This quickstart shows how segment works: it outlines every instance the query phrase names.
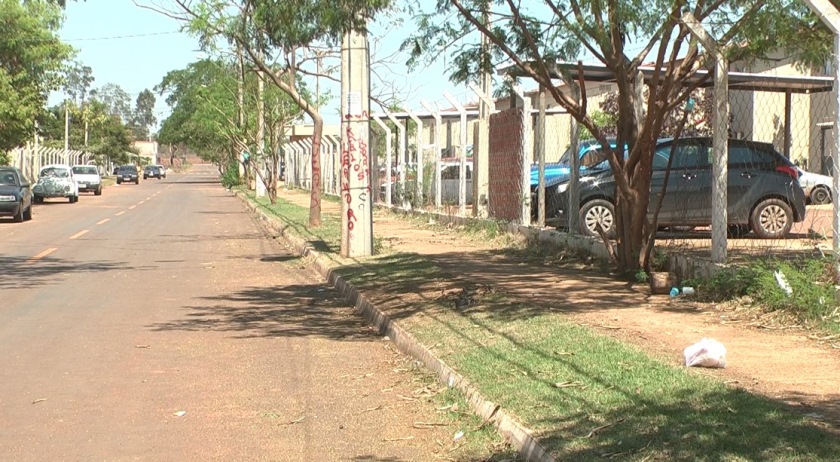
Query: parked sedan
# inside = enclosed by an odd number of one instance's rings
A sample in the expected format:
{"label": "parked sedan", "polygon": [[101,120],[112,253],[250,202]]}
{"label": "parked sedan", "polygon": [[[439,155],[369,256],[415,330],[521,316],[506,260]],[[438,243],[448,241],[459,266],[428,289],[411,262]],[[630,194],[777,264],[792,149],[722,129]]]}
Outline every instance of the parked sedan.
{"label": "parked sedan", "polygon": [[810,203],[818,205],[831,203],[832,199],[832,177],[813,173],[798,169],[800,174],[799,178],[799,182],[803,189],[806,196]]}
{"label": "parked sedan", "polygon": [[73,172],[78,186],[79,192],[92,192],[97,196],[102,194],[102,181],[97,167],[90,165],[75,165],[73,168]]}
{"label": "parked sedan", "polygon": [[[798,181],[799,171],[790,161],[776,151],[772,144],[730,139],[729,146],[727,205],[729,232],[739,235],[752,231],[762,238],[781,238],[789,232],[794,222],[804,221],[805,215],[805,195]],[[667,184],[657,223],[662,227],[691,226],[707,226],[711,224],[712,178],[711,160],[712,144],[710,137],[660,140],[655,150],[652,167],[650,200],[651,208],[659,202],[662,188]],[[598,171],[591,171],[580,180],[580,213],[581,232],[596,237],[598,225],[609,235],[614,235],[615,179],[607,164]],[[552,187],[552,194],[546,194],[546,215],[562,226],[566,224],[567,218],[568,197],[567,193],[568,181]],[[668,165],[673,147],[675,156]]]}
{"label": "parked sedan", "polygon": [[47,198],[67,198],[71,204],[78,202],[78,187],[71,168],[69,165],[59,164],[53,164],[42,167],[39,173],[39,177],[37,182],[33,188],[33,194],[35,203],[41,203]]}
{"label": "parked sedan", "polygon": [[4,166],[0,168],[0,216],[11,216],[15,222],[21,222],[32,219],[32,205],[33,199],[30,182],[22,172],[15,167],[10,167]]}

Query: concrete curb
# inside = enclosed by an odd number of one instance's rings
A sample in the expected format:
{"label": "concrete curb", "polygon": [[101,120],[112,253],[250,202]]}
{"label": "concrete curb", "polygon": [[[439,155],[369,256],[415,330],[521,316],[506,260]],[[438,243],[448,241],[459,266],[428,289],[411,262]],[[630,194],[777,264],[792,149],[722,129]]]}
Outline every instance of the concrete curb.
{"label": "concrete curb", "polygon": [[512,444],[526,460],[537,462],[555,462],[555,460],[528,430],[509,416],[496,404],[483,398],[475,387],[466,379],[437,357],[410,334],[376,307],[349,282],[332,270],[327,259],[301,238],[285,231],[287,227],[277,222],[241,193],[235,195],[247,206],[249,210],[293,247],[300,255],[313,257],[315,268],[341,295],[351,302],[368,323],[376,327],[381,335],[387,335],[400,351],[420,361],[437,375],[441,382],[462,392],[474,413],[487,422],[492,422],[497,428],[498,432]]}

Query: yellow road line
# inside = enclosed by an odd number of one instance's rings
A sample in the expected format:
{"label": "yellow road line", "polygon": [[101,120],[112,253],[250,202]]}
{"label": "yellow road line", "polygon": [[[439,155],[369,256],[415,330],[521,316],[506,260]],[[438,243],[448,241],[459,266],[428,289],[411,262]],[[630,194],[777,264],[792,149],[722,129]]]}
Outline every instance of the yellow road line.
{"label": "yellow road line", "polygon": [[105,219],[101,220],[95,224],[100,225],[101,225],[111,220],[107,218]]}
{"label": "yellow road line", "polygon": [[114,215],[118,216],[122,215],[126,213],[125,211],[121,211],[117,213]]}
{"label": "yellow road line", "polygon": [[73,240],[76,239],[89,232],[89,230],[83,230],[79,232],[70,237],[69,239]]}
{"label": "yellow road line", "polygon": [[145,200],[147,201],[151,199],[151,197],[147,197]]}
{"label": "yellow road line", "polygon": [[136,205],[140,205],[144,203],[146,201],[141,201]]}
{"label": "yellow road line", "polygon": [[129,210],[131,210],[137,207],[135,206],[137,205],[133,205],[129,207]]}
{"label": "yellow road line", "polygon": [[32,263],[38,260],[43,258],[48,255],[57,250],[57,248],[49,248],[38,254],[32,257],[27,260],[27,263]]}

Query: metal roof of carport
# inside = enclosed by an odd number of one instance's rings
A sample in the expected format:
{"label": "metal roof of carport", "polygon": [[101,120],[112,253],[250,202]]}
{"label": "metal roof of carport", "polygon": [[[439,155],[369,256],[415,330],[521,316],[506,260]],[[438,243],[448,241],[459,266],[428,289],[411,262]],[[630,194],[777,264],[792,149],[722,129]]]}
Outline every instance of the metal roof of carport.
{"label": "metal roof of carport", "polygon": [[[831,91],[833,87],[834,78],[822,76],[783,76],[729,71],[729,89],[736,90],[803,93],[811,93]],[[580,80],[582,70],[584,82],[616,82],[612,71],[602,64],[589,64],[579,65],[575,63],[562,63],[551,70],[551,77],[555,79],[564,79],[556,68],[564,68],[571,78],[575,80]],[[687,79],[685,83],[692,83],[702,80],[701,87],[713,87],[713,80],[708,70],[700,69]],[[496,69],[497,73],[502,75],[525,76],[515,64]],[[643,73],[645,82],[649,83],[656,69],[652,66],[640,66],[639,70]]]}

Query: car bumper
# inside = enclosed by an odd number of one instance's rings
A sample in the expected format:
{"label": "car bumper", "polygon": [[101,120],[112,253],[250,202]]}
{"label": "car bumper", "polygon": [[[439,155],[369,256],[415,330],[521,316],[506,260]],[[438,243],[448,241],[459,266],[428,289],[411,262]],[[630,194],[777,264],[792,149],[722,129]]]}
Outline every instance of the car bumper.
{"label": "car bumper", "polygon": [[0,216],[13,216],[17,215],[20,211],[20,207],[21,205],[19,201],[14,202],[0,202]]}
{"label": "car bumper", "polygon": [[80,192],[92,192],[97,190],[100,188],[101,184],[79,184],[78,188]]}

